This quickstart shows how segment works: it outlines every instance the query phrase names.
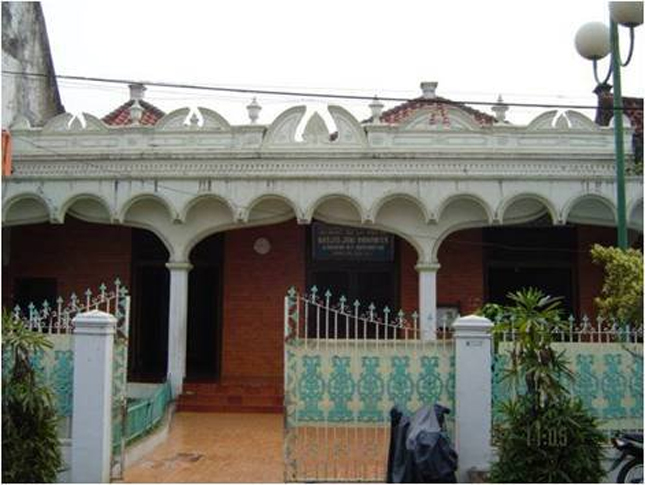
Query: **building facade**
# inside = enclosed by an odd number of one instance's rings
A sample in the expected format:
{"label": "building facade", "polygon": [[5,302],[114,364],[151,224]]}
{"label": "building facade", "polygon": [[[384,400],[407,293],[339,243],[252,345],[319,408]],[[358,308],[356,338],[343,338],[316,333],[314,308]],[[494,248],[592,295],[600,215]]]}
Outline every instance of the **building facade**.
{"label": "building facade", "polygon": [[[253,378],[281,379],[283,372],[283,300],[289,286],[304,291],[312,286],[367,303],[418,313],[422,334],[428,339],[445,312],[471,313],[488,301],[503,302],[507,292],[530,285],[563,297],[568,312],[594,315],[593,298],[599,294],[603,272],[590,261],[589,250],[593,243],[615,244],[614,129],[601,127],[577,111],[548,111],[522,127],[505,122],[505,105],[497,104],[495,117],[435,95],[436,84],[424,83],[421,97],[384,112],[380,103],[372,102],[373,118],[362,123],[340,105],[327,107],[334,126],[331,130],[321,115],[298,106],[286,110],[268,125],[260,125],[250,107],[250,123],[234,126],[211,108],[181,109],[167,114],[145,101],[142,86],[133,86],[130,100],[102,120],[90,114],[54,116],[41,129],[23,124],[13,127],[14,174],[3,181],[3,304],[8,306],[80,291],[118,277],[130,287],[133,298],[130,356],[131,379],[157,380],[169,377],[177,394],[185,382]],[[627,176],[627,204],[631,243],[642,245],[642,177]]]}

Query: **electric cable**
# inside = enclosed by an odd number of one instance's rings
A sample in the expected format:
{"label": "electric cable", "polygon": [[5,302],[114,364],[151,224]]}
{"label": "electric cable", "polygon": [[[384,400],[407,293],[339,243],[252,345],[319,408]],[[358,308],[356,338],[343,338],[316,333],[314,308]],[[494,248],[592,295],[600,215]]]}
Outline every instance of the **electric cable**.
{"label": "electric cable", "polygon": [[[66,75],[56,74],[52,76],[48,74],[3,70],[3,74],[19,76],[47,78],[54,77],[59,79],[117,84],[142,84],[150,86],[169,88],[238,93],[253,95],[263,95],[308,98],[374,101],[375,96],[355,95],[328,92],[316,93],[301,91],[285,91],[228,87],[154,81],[138,81],[123,79],[87,76]],[[503,102],[504,105],[516,107],[576,109],[598,109],[598,105],[574,104]],[[497,104],[493,102],[462,100],[457,101],[444,99],[439,97],[440,101],[455,104],[491,106]],[[378,97],[380,101],[408,102],[416,98],[390,97]],[[642,111],[642,108],[621,106],[613,109]]]}

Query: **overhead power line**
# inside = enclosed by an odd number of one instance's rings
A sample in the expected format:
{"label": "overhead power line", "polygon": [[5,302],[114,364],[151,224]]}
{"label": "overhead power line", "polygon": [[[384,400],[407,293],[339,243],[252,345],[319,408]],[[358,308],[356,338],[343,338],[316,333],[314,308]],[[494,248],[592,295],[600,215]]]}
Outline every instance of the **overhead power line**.
{"label": "overhead power line", "polygon": [[[328,92],[324,93],[319,93],[299,91],[286,91],[216,86],[194,84],[174,83],[154,81],[139,81],[124,79],[56,74],[52,77],[63,80],[69,80],[89,82],[98,82],[127,85],[132,84],[142,84],[149,86],[178,89],[239,93],[253,95],[264,95],[290,97],[307,98],[357,100],[372,101],[375,96],[345,94]],[[538,103],[504,102],[506,106],[533,108],[558,108],[581,109],[597,109],[598,105],[575,104]],[[53,76],[42,73],[38,73],[3,70],[3,74],[18,76],[49,78]],[[449,102],[467,105],[483,105],[488,106],[495,105],[495,102],[474,101],[466,100],[449,100]],[[378,97],[380,101],[407,102],[415,98],[387,97]],[[642,110],[642,108],[631,107],[627,108],[623,106],[614,109]]]}

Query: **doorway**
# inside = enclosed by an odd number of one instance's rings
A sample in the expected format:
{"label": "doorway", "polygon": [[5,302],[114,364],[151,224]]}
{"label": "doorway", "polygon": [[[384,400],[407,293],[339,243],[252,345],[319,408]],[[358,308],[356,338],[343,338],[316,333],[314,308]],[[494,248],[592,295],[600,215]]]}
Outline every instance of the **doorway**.
{"label": "doorway", "polygon": [[[332,293],[332,300],[337,301],[341,295],[345,296],[350,307],[357,299],[365,310],[372,302],[379,313],[387,306],[394,314],[400,306],[399,301],[399,255],[398,240],[394,235],[375,230],[332,225],[314,221],[308,234],[307,243],[307,289],[317,285],[321,296],[328,290]],[[338,334],[338,338],[346,336]]]}
{"label": "doorway", "polygon": [[169,273],[165,265],[168,260],[169,254],[166,248],[156,235],[149,231],[141,229],[132,229],[132,322],[130,336],[129,367],[131,379],[141,381],[162,382],[167,376],[169,289]]}
{"label": "doorway", "polygon": [[218,234],[209,237],[199,243],[191,252],[190,259],[193,267],[189,275],[188,317],[187,338],[186,381],[201,381],[212,382],[219,381],[221,374],[222,308],[222,290],[223,235]]}

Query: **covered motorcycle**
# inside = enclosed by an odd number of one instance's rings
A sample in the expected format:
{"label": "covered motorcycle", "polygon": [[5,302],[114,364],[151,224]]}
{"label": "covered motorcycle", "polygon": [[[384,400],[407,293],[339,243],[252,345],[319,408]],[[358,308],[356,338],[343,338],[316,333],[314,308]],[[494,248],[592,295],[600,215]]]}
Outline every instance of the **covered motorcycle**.
{"label": "covered motorcycle", "polygon": [[386,482],[391,483],[456,483],[457,456],[444,429],[445,416],[450,410],[436,403],[432,408],[425,406],[421,408],[413,415],[409,416],[402,412],[397,406],[390,411],[391,423],[391,431]]}

